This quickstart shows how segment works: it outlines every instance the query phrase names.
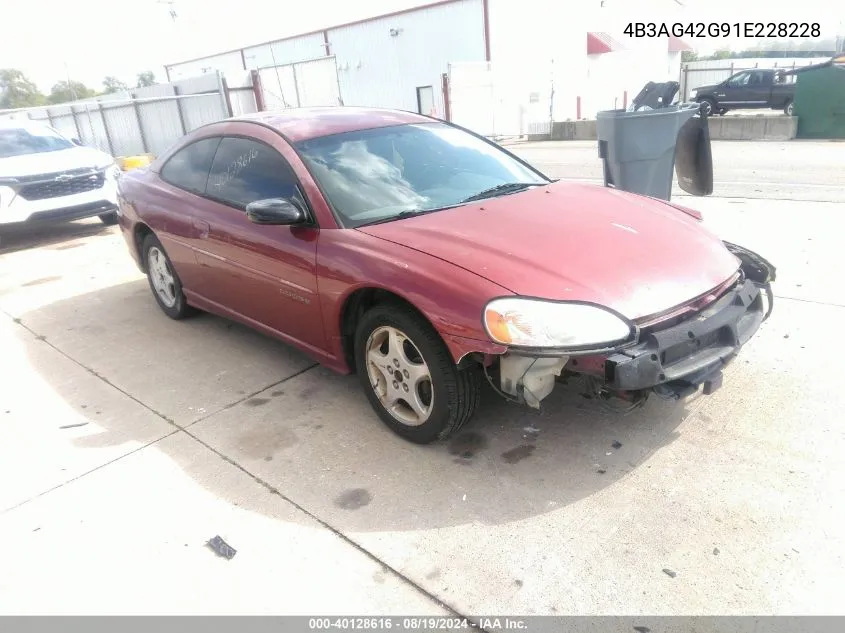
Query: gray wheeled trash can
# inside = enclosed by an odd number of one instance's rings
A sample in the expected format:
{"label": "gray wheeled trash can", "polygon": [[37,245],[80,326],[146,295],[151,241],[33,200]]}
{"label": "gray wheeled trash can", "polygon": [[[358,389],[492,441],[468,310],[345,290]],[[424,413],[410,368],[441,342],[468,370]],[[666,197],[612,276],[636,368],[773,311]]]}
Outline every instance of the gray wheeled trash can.
{"label": "gray wheeled trash can", "polygon": [[602,111],[597,114],[597,136],[599,143],[599,156],[603,160],[605,185],[628,191],[666,200],[670,199],[672,187],[676,145],[679,132],[685,123],[699,112],[699,103],[674,105],[650,110],[628,111],[622,110]]}

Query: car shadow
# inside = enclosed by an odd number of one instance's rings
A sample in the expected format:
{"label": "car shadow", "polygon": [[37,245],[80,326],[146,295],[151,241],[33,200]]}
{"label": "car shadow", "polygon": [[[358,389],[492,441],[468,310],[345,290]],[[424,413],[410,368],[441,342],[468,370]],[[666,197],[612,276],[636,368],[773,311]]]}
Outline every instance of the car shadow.
{"label": "car shadow", "polygon": [[18,251],[55,245],[60,248],[63,243],[80,238],[103,234],[113,230],[96,218],[64,223],[29,225],[0,225],[0,255]]}
{"label": "car shadow", "polygon": [[[355,376],[340,376],[318,366],[283,344],[208,313],[180,323],[162,316],[143,278],[52,303],[20,316],[21,323],[46,340],[28,337],[26,346],[51,344],[99,376],[171,420],[173,427],[196,438],[198,453],[208,448],[246,472],[267,488],[341,531],[375,532],[429,529],[468,524],[501,524],[544,514],[595,496],[639,468],[648,468],[651,455],[678,437],[677,426],[691,413],[696,401],[668,402],[653,398],[627,415],[608,412],[599,401],[583,397],[578,379],[558,386],[539,411],[506,402],[485,384],[481,405],[470,425],[451,440],[427,446],[412,445],[391,433],[372,411]],[[132,382],[130,376],[150,375],[150,368],[172,364],[174,341],[203,332],[193,347],[199,356],[202,339],[215,348],[196,359],[207,375],[224,375],[224,382],[285,354],[292,364],[284,377],[253,392],[240,388],[191,419],[177,420],[153,402],[159,392],[193,391],[203,387],[189,368],[155,381]],[[90,419],[101,431],[72,440],[77,449],[95,449],[137,440],[132,425],[118,412],[102,415]],[[185,459],[184,452],[169,454],[185,472],[216,496],[259,513],[264,504],[230,496],[225,478],[208,477],[201,469],[202,460]],[[39,376],[78,411],[84,395],[40,354],[28,353]],[[167,453],[169,444],[165,439],[154,446]]]}

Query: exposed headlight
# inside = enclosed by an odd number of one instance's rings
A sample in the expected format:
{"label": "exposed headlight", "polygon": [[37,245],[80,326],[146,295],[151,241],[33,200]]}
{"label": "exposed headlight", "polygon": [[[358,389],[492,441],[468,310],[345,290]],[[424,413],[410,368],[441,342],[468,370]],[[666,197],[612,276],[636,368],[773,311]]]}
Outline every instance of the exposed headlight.
{"label": "exposed headlight", "polygon": [[606,309],[593,305],[570,302],[558,302],[512,297],[493,299],[485,308],[483,321],[488,336],[497,343],[521,347],[578,349],[605,348],[630,340],[634,333],[633,325]]}

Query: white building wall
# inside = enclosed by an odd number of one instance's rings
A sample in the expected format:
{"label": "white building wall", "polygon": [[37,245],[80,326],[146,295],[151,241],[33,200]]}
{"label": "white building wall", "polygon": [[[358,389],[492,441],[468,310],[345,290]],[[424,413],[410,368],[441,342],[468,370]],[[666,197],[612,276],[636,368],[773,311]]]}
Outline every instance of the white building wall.
{"label": "white building wall", "polygon": [[593,19],[590,9],[593,4],[598,8],[599,2],[591,0],[582,2],[576,11],[566,2],[553,3],[542,0],[489,0],[491,61],[499,73],[513,78],[513,88],[522,95],[521,100],[528,101],[529,93],[540,93],[540,101],[531,105],[532,110],[541,113],[548,109],[552,84],[554,85],[553,106],[555,121],[576,117],[576,97],[582,92],[587,76],[586,34]]}
{"label": "white building wall", "polygon": [[[389,107],[413,111],[417,110],[416,87],[430,86],[434,89],[436,116],[444,117],[444,108],[441,85],[442,74],[447,72],[449,63],[457,61],[484,61],[485,55],[482,4],[481,0],[465,0],[458,2],[422,9],[394,16],[328,30],[331,54],[336,55],[342,99],[345,105]],[[391,29],[396,31],[397,35],[391,35]]]}
{"label": "white building wall", "polygon": [[309,60],[327,56],[326,52],[324,38],[322,33],[315,33],[244,48],[244,57],[248,69],[255,69]]}
{"label": "white building wall", "polygon": [[244,71],[240,50],[219,54],[195,60],[174,64],[167,67],[169,73],[170,81],[186,78],[192,78],[207,73],[221,72],[226,76],[238,76]]}

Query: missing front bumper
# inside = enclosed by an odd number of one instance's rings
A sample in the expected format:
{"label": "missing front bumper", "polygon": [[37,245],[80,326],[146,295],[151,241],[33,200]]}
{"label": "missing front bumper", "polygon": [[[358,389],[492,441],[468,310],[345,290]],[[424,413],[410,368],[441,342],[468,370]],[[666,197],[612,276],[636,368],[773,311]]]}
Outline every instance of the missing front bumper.
{"label": "missing front bumper", "polygon": [[637,344],[609,355],[601,356],[558,357],[505,354],[499,358],[499,383],[502,393],[533,408],[539,408],[541,400],[550,394],[557,378],[564,371],[588,375],[601,395],[627,395],[629,400],[638,401],[650,391],[663,398],[678,399],[691,394],[703,387],[707,395],[721,387],[721,372],[735,357],[743,345],[756,333],[767,312],[761,286],[745,278],[721,297],[691,318],[666,328],[643,332]]}
{"label": "missing front bumper", "polygon": [[753,281],[745,280],[694,317],[665,329],[645,334],[638,345],[607,357],[604,364],[605,382],[612,389],[626,391],[654,388],[658,394],[680,397],[711,381],[710,391],[718,388],[719,380],[718,373],[733,360],[740,349],[756,332],[765,317],[765,306],[760,289]]}

